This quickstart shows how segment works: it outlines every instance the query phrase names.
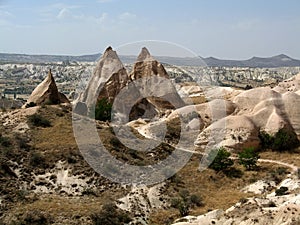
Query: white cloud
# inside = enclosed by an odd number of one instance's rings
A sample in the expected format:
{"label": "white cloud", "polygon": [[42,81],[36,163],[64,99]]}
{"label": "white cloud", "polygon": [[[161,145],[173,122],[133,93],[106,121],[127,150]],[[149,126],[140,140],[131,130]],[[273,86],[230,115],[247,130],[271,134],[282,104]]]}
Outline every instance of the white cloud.
{"label": "white cloud", "polygon": [[137,16],[134,14],[127,12],[125,12],[123,13],[119,16],[120,21],[121,20],[131,20],[136,19]]}
{"label": "white cloud", "polygon": [[108,16],[108,13],[104,13],[106,12],[102,13],[100,17],[98,18],[97,19],[98,23],[103,23],[107,20]]}
{"label": "white cloud", "polygon": [[13,13],[12,15],[10,12],[2,10],[0,10],[0,17],[2,18],[6,18],[13,17]]}
{"label": "white cloud", "polygon": [[62,9],[61,9],[56,17],[58,19],[64,19],[71,16],[71,11],[69,9],[65,8],[64,8]]}

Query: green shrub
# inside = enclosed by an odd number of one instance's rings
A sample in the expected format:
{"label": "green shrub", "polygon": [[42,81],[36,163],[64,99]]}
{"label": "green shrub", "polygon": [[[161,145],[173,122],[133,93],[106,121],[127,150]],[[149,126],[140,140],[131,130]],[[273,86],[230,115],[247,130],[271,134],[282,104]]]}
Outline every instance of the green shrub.
{"label": "green shrub", "polygon": [[287,130],[283,128],[282,127],[274,136],[270,135],[265,132],[264,131],[260,132],[259,136],[261,143],[262,150],[263,149],[271,149],[277,151],[286,151],[291,150],[299,146],[299,141],[296,134],[292,131]]}
{"label": "green shrub", "polygon": [[243,151],[238,154],[239,162],[239,164],[244,166],[247,170],[252,170],[256,168],[257,168],[257,162],[260,157],[258,153],[257,153],[253,147],[248,147],[250,148],[245,148]]}
{"label": "green shrub", "polygon": [[288,192],[287,194],[288,188],[284,186],[281,187],[275,191],[276,196],[280,196],[288,194]]}
{"label": "green shrub", "polygon": [[[208,160],[211,162],[213,162],[208,167],[218,172],[221,171],[225,170],[233,165],[234,163],[232,159],[230,159],[230,155],[232,155],[224,148],[222,147],[218,149],[211,151],[208,156]],[[215,151],[218,151],[216,157],[215,155]]]}
{"label": "green shrub", "polygon": [[36,103],[32,102],[28,103],[25,105],[25,108],[35,107],[36,105]]}
{"label": "green shrub", "polygon": [[90,109],[90,117],[94,117],[96,120],[105,121],[111,121],[111,115],[112,105],[107,99],[103,98],[103,99],[98,100],[95,107]]}
{"label": "green shrub", "polygon": [[51,125],[50,121],[38,114],[32,114],[34,115],[30,115],[28,118],[29,123],[33,125],[33,126],[42,127],[50,127]]}
{"label": "green shrub", "polygon": [[275,135],[274,138],[273,149],[277,151],[284,151],[293,149],[298,146],[299,146],[299,141],[296,134],[294,132],[285,130],[284,129],[280,129]]}
{"label": "green shrub", "polygon": [[91,216],[91,218],[93,222],[94,225],[123,225],[130,222],[132,220],[128,214],[118,209],[117,208],[114,204],[110,203],[109,203],[105,205],[104,205],[101,211],[97,213],[93,213]]}

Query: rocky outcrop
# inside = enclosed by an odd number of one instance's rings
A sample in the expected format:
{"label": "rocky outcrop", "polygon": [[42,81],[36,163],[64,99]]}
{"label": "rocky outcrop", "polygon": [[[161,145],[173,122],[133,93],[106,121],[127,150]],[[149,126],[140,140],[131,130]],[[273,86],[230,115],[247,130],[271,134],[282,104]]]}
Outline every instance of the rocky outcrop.
{"label": "rocky outcrop", "polygon": [[37,86],[32,93],[28,99],[26,104],[22,107],[24,108],[29,104],[37,105],[48,104],[70,103],[66,96],[62,93],[58,92],[58,88],[57,87],[53,76],[51,72],[51,70],[50,69],[48,75],[44,80],[44,81]]}
{"label": "rocky outcrop", "polygon": [[294,76],[289,79],[285,80],[281,82],[275,87],[272,89],[280,93],[291,92],[296,92],[300,90],[300,74],[299,74],[295,76]]}
{"label": "rocky outcrop", "polygon": [[148,50],[144,47],[138,57],[134,65],[133,70],[130,76],[133,81],[137,84],[139,91],[148,96],[146,99],[159,110],[163,111],[166,109],[171,109],[183,107],[185,104],[177,92],[176,88],[173,85],[169,78],[169,76],[162,64],[160,63],[151,56]]}
{"label": "rocky outcrop", "polygon": [[[100,59],[86,89],[78,99],[75,109],[76,112],[84,113],[94,105],[98,99],[107,99],[109,103],[114,104],[114,109],[119,110],[125,114],[129,115],[129,120],[137,119],[142,117],[147,118],[151,118],[159,112],[163,112],[167,109],[182,107],[185,104],[178,94],[175,88],[172,84],[167,73],[162,65],[152,57],[146,48],[143,48],[134,66],[132,74],[128,76],[127,72],[115,51],[110,47],[108,47]],[[83,107],[82,103],[83,103],[87,106]]]}
{"label": "rocky outcrop", "polygon": [[208,127],[201,132],[196,141],[195,144],[204,149],[207,145],[212,148],[224,147],[236,150],[240,150],[246,147],[258,147],[260,142],[258,136],[258,130],[252,120],[245,116],[228,116],[224,118],[213,123]]}
{"label": "rocky outcrop", "polygon": [[[300,97],[297,93],[297,85],[298,75],[283,83],[290,88],[285,89],[281,88],[282,93],[277,92],[275,88],[263,87],[253,89],[245,91],[234,97],[232,103],[230,100],[223,109],[223,116],[214,122],[209,118],[212,118],[212,113],[218,114],[222,114],[221,103],[214,104],[214,106],[210,108],[206,106],[220,100],[214,100],[208,103],[201,104],[196,106],[198,112],[208,127],[201,132],[196,142],[197,146],[204,147],[208,142],[211,137],[210,143],[236,150],[242,149],[249,146],[257,147],[259,143],[258,135],[261,130],[271,135],[275,134],[282,129],[292,133],[296,133],[299,137],[300,133],[299,120],[300,112],[297,106],[300,102]],[[213,140],[221,136],[223,137],[216,140]],[[236,116],[227,116],[231,114]],[[225,119],[219,120],[221,118]]]}
{"label": "rocky outcrop", "polygon": [[111,104],[122,88],[124,88],[131,80],[128,75],[127,72],[119,58],[116,52],[110,47],[108,47],[103,54],[100,59],[95,68],[94,73],[90,80],[86,89],[83,94],[80,98],[80,101],[85,103],[89,107],[95,104],[96,100],[102,99],[103,98],[107,99]]}

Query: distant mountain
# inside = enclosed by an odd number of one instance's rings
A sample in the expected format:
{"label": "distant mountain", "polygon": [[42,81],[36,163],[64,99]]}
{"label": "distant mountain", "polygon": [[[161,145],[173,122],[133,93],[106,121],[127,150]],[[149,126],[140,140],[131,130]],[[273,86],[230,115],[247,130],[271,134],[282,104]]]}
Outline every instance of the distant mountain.
{"label": "distant mountain", "polygon": [[[247,60],[227,60],[219,59],[212,57],[205,58],[182,57],[184,58],[177,57],[157,56],[156,59],[163,63],[181,66],[201,66],[205,65],[216,67],[258,67],[262,68],[287,67],[300,67],[300,60],[295,59],[283,54],[281,54],[276,56],[264,58],[260,57],[253,57]],[[16,54],[0,53],[0,63],[12,62],[13,63],[46,63],[68,61],[89,62],[93,62],[99,59],[101,55],[100,53],[96,54],[78,56],[58,55],[38,55]],[[122,56],[121,54],[120,58],[123,63],[132,63],[136,60],[136,56]]]}
{"label": "distant mountain", "polygon": [[266,58],[258,57],[252,57],[251,59],[245,60],[222,60],[215,58],[211,57],[202,59],[210,66],[216,66],[237,67],[264,67],[268,68],[279,67],[293,67],[300,66],[300,60],[297,60],[283,54],[275,56]]}

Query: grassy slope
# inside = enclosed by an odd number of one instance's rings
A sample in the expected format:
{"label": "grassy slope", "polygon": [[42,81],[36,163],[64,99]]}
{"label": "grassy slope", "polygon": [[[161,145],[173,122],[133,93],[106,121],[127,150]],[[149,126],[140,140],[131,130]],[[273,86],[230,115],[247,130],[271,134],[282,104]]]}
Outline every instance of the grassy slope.
{"label": "grassy slope", "polygon": [[[165,192],[171,198],[177,196],[179,191],[186,188],[191,194],[196,194],[201,195],[205,204],[203,207],[196,207],[191,210],[191,215],[198,215],[214,209],[226,209],[243,198],[251,196],[240,191],[241,188],[259,179],[272,179],[271,173],[276,170],[279,166],[268,164],[262,164],[260,168],[257,172],[248,172],[239,167],[245,174],[240,178],[229,178],[221,173],[216,173],[209,169],[202,172],[197,172],[199,160],[195,155],[188,164],[177,174],[180,182],[169,182],[168,188]],[[48,106],[45,108],[41,108],[39,113],[51,121],[53,127],[45,128],[41,128],[33,127],[29,133],[31,140],[30,144],[32,149],[41,153],[45,156],[46,163],[50,166],[58,160],[66,160],[70,157],[73,157],[79,162],[73,166],[79,171],[89,174],[95,173],[92,170],[82,158],[77,148],[72,130],[71,115],[68,110]],[[41,195],[36,198],[29,195],[24,199],[12,204],[9,214],[16,215],[21,215],[28,211],[39,209],[48,213],[55,218],[72,218],[79,221],[78,218],[88,216],[93,212],[98,211],[102,204],[118,199],[128,193],[123,189],[115,190],[108,187],[107,191],[100,193],[96,196],[87,196],[77,197],[47,194]],[[160,153],[154,160],[142,154],[138,155],[134,154],[127,148],[120,146],[117,148],[111,142],[114,136],[110,128],[103,127],[99,132],[106,147],[111,149],[111,152],[120,159],[136,164],[143,162],[147,164],[155,162],[162,157],[166,157],[172,149],[168,146],[161,146],[158,151]],[[150,224],[167,224],[180,216],[176,209],[169,208],[155,211],[151,214]],[[299,166],[300,162],[299,153],[284,153],[264,152],[260,155],[265,158],[281,160],[285,162],[293,163]],[[110,181],[105,181],[107,185]]]}

